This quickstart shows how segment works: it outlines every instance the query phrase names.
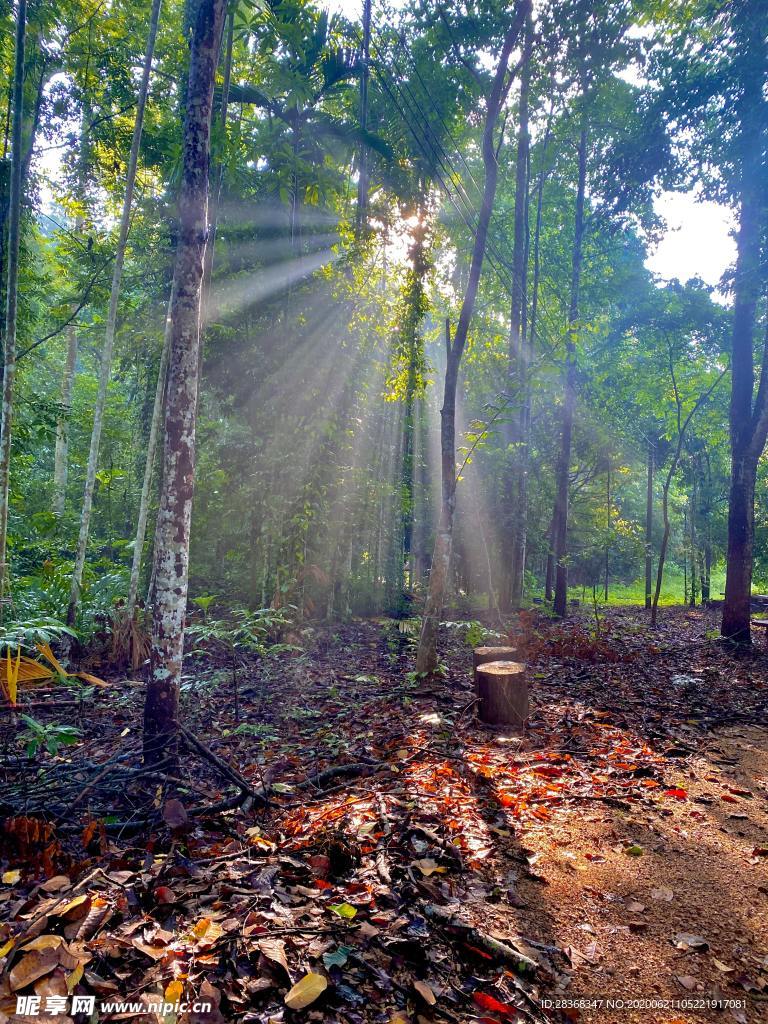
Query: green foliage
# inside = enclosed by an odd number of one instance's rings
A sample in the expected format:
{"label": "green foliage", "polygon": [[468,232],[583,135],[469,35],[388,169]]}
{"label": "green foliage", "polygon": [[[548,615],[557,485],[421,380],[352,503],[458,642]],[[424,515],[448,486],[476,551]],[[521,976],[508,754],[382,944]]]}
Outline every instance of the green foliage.
{"label": "green foliage", "polygon": [[24,747],[28,756],[34,757],[40,749],[44,749],[54,757],[62,747],[76,745],[81,735],[81,731],[73,726],[39,722],[28,715],[22,714],[20,717],[26,728],[17,735]]}

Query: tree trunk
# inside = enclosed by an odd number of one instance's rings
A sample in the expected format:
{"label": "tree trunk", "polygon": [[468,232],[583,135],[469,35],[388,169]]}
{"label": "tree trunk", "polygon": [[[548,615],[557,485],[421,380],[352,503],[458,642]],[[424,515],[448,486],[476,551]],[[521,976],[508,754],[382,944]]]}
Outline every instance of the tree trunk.
{"label": "tree trunk", "polygon": [[761,269],[761,243],[767,220],[764,193],[764,153],[768,129],[764,96],[764,76],[768,53],[763,21],[751,4],[734,5],[734,35],[738,56],[740,90],[736,100],[736,109],[739,123],[740,205],[732,330],[730,423],[731,461],[726,579],[721,631],[723,636],[734,643],[749,645],[751,641],[750,616],[754,522],[754,501],[757,465],[765,445],[768,432],[768,328],[764,340],[761,373],[756,397],[754,393],[754,341],[757,307],[763,283]]}
{"label": "tree trunk", "polygon": [[565,382],[561,434],[561,443],[556,474],[556,494],[554,518],[554,541],[555,587],[553,608],[555,615],[562,617],[566,615],[568,579],[567,563],[570,468],[572,439],[576,400],[576,341],[579,330],[579,307],[583,243],[587,148],[587,131],[584,122],[581,129],[578,152],[578,174],[572,259],[571,289],[566,354]]}
{"label": "tree trunk", "polygon": [[648,443],[647,462],[646,509],[645,532],[645,608],[650,610],[652,603],[652,549],[653,527],[653,502],[654,492],[653,488],[654,466],[654,447],[649,439]]}
{"label": "tree trunk", "polygon": [[[70,418],[78,351],[78,338],[76,324],[71,324],[67,332],[67,353],[61,386],[61,410],[57,420],[57,426],[54,463],[53,505],[55,514],[60,517],[64,515],[68,474]],[[92,113],[90,103],[84,100],[81,118],[76,192],[78,201],[85,206],[87,191],[87,176],[90,151],[88,132]],[[82,211],[76,218],[74,229],[75,235],[81,235],[85,226],[85,220]]]}
{"label": "tree trunk", "polygon": [[532,70],[533,23],[531,17],[527,19],[522,61],[515,177],[514,232],[511,275],[512,279],[508,373],[510,385],[517,384],[517,397],[520,407],[514,428],[507,431],[508,447],[507,453],[505,509],[502,519],[506,524],[504,539],[507,552],[504,560],[505,579],[501,597],[501,606],[504,611],[519,606],[522,596],[525,556],[525,535],[524,530],[527,475],[526,456],[526,404],[530,359],[526,337],[528,237],[528,180],[530,147],[529,124],[529,101]]}
{"label": "tree trunk", "polygon": [[99,378],[87,468],[79,536],[71,584],[67,621],[71,627],[76,622],[88,545],[90,523],[99,457],[100,441],[103,424],[116,330],[118,309],[126,246],[130,225],[132,205],[144,116],[159,18],[161,0],[153,0],[147,43],[137,101],[137,107],[127,171],[126,184],[113,271],[109,308],[100,365]]}
{"label": "tree trunk", "polygon": [[[415,501],[415,439],[417,387],[420,391],[422,352],[421,327],[426,305],[424,294],[424,282],[429,266],[426,250],[427,227],[425,222],[426,210],[421,204],[418,208],[419,222],[414,230],[414,243],[411,249],[411,267],[408,272],[404,298],[405,302],[402,331],[406,335],[401,340],[401,355],[407,359],[407,372],[405,393],[401,469],[400,508],[402,551],[401,564],[408,572],[407,587],[412,590],[416,577],[413,562],[413,544]],[[402,590],[403,580],[401,572],[398,587]]]}
{"label": "tree trunk", "polygon": [[725,594],[721,631],[723,636],[733,642],[745,645],[751,644],[751,629],[750,625],[754,527],[754,503],[756,480],[757,462],[745,457],[737,458],[734,452],[729,493],[727,559]]}
{"label": "tree trunk", "polygon": [[697,493],[696,481],[694,476],[690,505],[689,520],[690,550],[691,578],[690,593],[690,606],[695,608],[698,594],[698,579],[697,575],[698,569],[697,542],[696,519]]}
{"label": "tree trunk", "polygon": [[416,662],[416,672],[431,673],[437,668],[437,636],[449,576],[456,488],[455,427],[456,395],[459,369],[477,296],[498,179],[498,168],[495,132],[500,112],[512,82],[507,80],[509,60],[524,20],[530,13],[530,0],[518,4],[513,24],[506,34],[487,104],[482,144],[484,183],[466,290],[454,339],[447,336],[447,359],[441,420],[441,509]]}
{"label": "tree trunk", "polygon": [[606,539],[604,559],[604,602],[608,603],[609,593],[610,531],[611,527],[611,463],[609,454],[608,458],[606,480],[606,498],[607,502],[606,523]]}
{"label": "tree trunk", "polygon": [[164,471],[156,529],[151,664],[144,713],[144,759],[150,764],[175,756],[178,732],[178,698],[183,656],[195,455],[195,438],[200,332],[201,291],[207,230],[208,182],[211,117],[215,75],[226,0],[200,0],[191,42],[179,209],[179,236],[174,275],[164,441]]}
{"label": "tree trunk", "polygon": [[[371,0],[364,0],[363,9],[363,34],[361,60],[360,95],[360,126],[363,133],[367,131],[368,116],[369,56],[371,28],[371,12],[372,4]],[[358,235],[367,227],[368,203],[368,151],[364,138],[360,144],[358,159],[359,163],[356,217],[356,231]]]}
{"label": "tree trunk", "polygon": [[139,504],[127,603],[127,614],[129,619],[133,618],[138,596],[138,592],[149,507],[159,431],[163,412],[170,343],[170,328],[174,299],[173,287],[167,310],[161,354],[148,438],[144,473]]}
{"label": "tree trunk", "polygon": [[57,419],[55,452],[54,459],[54,513],[60,517],[64,515],[68,474],[69,440],[70,419],[78,346],[77,328],[72,324],[67,330],[67,353],[61,387],[61,410]]}
{"label": "tree trunk", "polygon": [[[16,344],[22,181],[22,145],[24,62],[26,31],[26,0],[18,0],[15,39],[15,54],[13,88],[12,154],[8,220],[7,281],[6,323],[4,343],[4,371],[2,391],[2,410],[0,424],[0,602],[4,600],[8,571],[6,559],[7,549],[13,409],[16,362]],[[4,606],[0,603],[0,619]]]}

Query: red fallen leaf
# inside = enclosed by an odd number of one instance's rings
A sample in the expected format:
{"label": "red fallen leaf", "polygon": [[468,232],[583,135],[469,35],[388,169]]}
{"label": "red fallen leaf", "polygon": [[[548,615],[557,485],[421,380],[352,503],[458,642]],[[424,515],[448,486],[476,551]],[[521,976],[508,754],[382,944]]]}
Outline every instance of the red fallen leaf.
{"label": "red fallen leaf", "polygon": [[323,879],[319,878],[314,878],[314,884],[316,888],[324,890],[333,889],[333,885]]}
{"label": "red fallen leaf", "polygon": [[159,904],[171,904],[176,902],[177,897],[173,890],[166,886],[160,886],[154,890],[154,894],[156,899]]}
{"label": "red fallen leaf", "polygon": [[480,1008],[506,1017],[511,1018],[517,1015],[517,1011],[515,1007],[501,1002],[493,997],[482,992],[477,991],[472,996],[473,1000]]}
{"label": "red fallen leaf", "polygon": [[739,802],[735,797],[728,794],[721,794],[720,799],[726,802],[734,804],[738,804]]}
{"label": "red fallen leaf", "polygon": [[471,951],[475,955],[481,958],[488,960],[492,960],[494,959],[491,955],[484,951],[468,943],[464,943],[465,948]]}
{"label": "red fallen leaf", "polygon": [[686,800],[688,796],[687,790],[680,788],[670,788],[666,790],[664,796],[669,796],[681,801]]}
{"label": "red fallen leaf", "polygon": [[550,778],[556,778],[562,776],[562,770],[556,766],[546,765],[538,766],[534,769],[534,774]]}

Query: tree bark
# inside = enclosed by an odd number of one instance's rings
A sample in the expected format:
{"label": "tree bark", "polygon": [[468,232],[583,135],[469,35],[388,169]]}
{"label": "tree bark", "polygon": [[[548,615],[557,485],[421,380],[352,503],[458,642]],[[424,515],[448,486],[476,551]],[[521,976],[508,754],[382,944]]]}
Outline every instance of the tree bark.
{"label": "tree bark", "polygon": [[211,115],[216,66],[227,0],[200,0],[191,42],[179,209],[179,237],[174,274],[164,445],[164,471],[156,529],[151,664],[144,713],[144,758],[149,765],[175,756],[178,736],[178,698],[183,656],[192,502],[194,486],[195,440],[200,334],[201,289],[207,236]]}
{"label": "tree bark", "polygon": [[566,343],[566,361],[560,449],[556,473],[556,495],[554,517],[554,542],[555,588],[553,608],[555,615],[563,618],[566,614],[568,581],[567,554],[571,449],[576,400],[576,342],[579,330],[579,308],[583,246],[585,196],[586,182],[587,140],[586,124],[582,123],[578,151],[578,176],[575,215],[568,331]]}
{"label": "tree bark", "polygon": [[147,444],[146,459],[139,504],[127,603],[127,615],[129,619],[133,618],[138,596],[138,592],[149,507],[159,431],[163,412],[170,343],[170,328],[174,299],[173,287],[167,310],[162,348]]}
{"label": "tree bark", "polygon": [[[2,391],[2,411],[0,421],[0,602],[4,600],[8,574],[7,557],[10,469],[12,442],[12,426],[16,361],[16,342],[22,186],[22,143],[24,66],[27,0],[18,0],[16,25],[13,91],[12,151],[8,222],[6,327],[4,341],[4,371]],[[0,619],[4,608],[0,603]]]}
{"label": "tree bark", "polygon": [[735,5],[734,32],[738,54],[740,93],[736,102],[739,123],[740,203],[732,331],[730,425],[731,457],[726,578],[721,630],[723,637],[734,643],[748,646],[751,642],[750,616],[754,530],[754,501],[757,467],[768,433],[768,329],[764,340],[759,385],[755,396],[754,339],[757,309],[761,288],[761,243],[767,220],[764,187],[763,157],[768,129],[763,91],[768,48],[762,22],[750,4]]}
{"label": "tree bark", "polygon": [[645,608],[650,610],[652,603],[652,548],[653,526],[653,510],[654,486],[653,482],[654,474],[654,447],[650,440],[648,441],[647,466],[646,507],[645,530]]}
{"label": "tree bark", "polygon": [[447,358],[441,419],[441,509],[416,661],[416,671],[424,674],[434,672],[437,666],[437,638],[449,573],[456,491],[455,424],[456,396],[459,369],[477,296],[498,179],[498,166],[495,133],[499,116],[511,84],[508,74],[509,59],[525,20],[531,9],[530,0],[523,0],[517,7],[513,22],[504,39],[498,65],[487,102],[482,145],[484,184],[466,289],[453,342],[447,332]]}
{"label": "tree bark", "polygon": [[[72,323],[67,331],[67,352],[61,385],[61,408],[57,423],[54,463],[53,504],[55,514],[60,517],[64,515],[68,474],[70,418],[78,351],[78,337],[76,324]],[[88,131],[90,126],[91,112],[90,103],[84,100],[82,107],[76,189],[77,200],[84,205],[86,201],[88,164],[90,152]],[[85,224],[82,210],[75,219],[74,230],[76,235],[82,234]]]}
{"label": "tree bark", "polygon": [[512,297],[510,317],[509,370],[510,382],[516,377],[520,406],[516,431],[510,441],[516,441],[516,447],[508,454],[510,479],[508,489],[506,516],[509,525],[506,538],[508,550],[507,581],[502,597],[502,609],[518,608],[522,600],[526,544],[528,435],[527,422],[530,364],[531,360],[527,334],[527,270],[529,246],[528,227],[528,186],[530,151],[529,118],[529,103],[532,72],[533,22],[529,16],[526,21],[525,39],[522,60],[516,164],[513,253],[512,258]]}
{"label": "tree bark", "polygon": [[145,110],[159,19],[161,0],[153,0],[146,48],[137,100],[137,107],[127,171],[126,184],[119,229],[104,342],[101,359],[84,493],[79,536],[71,583],[67,622],[72,627],[76,622],[81,593],[83,573],[86,559],[90,524],[99,456],[100,441],[103,424],[116,330],[118,308],[127,240],[130,227],[131,212]]}

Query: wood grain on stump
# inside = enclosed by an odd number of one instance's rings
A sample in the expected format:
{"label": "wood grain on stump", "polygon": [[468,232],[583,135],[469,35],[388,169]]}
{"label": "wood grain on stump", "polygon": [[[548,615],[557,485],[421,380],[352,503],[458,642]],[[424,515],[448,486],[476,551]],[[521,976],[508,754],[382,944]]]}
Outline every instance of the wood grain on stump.
{"label": "wood grain on stump", "polygon": [[489,662],[478,666],[476,674],[476,686],[479,699],[478,714],[480,720],[490,725],[507,726],[522,732],[529,713],[528,685],[526,667],[522,663],[502,660]]}
{"label": "wood grain on stump", "polygon": [[511,646],[481,646],[474,649],[473,654],[473,668],[475,675],[479,666],[486,663],[496,661],[514,661],[518,653],[516,648]]}
{"label": "wood grain on stump", "polygon": [[477,671],[480,666],[487,663],[497,661],[512,661],[516,660],[518,653],[517,648],[510,646],[481,646],[474,649],[473,654],[473,682],[475,695],[479,697],[477,682]]}

